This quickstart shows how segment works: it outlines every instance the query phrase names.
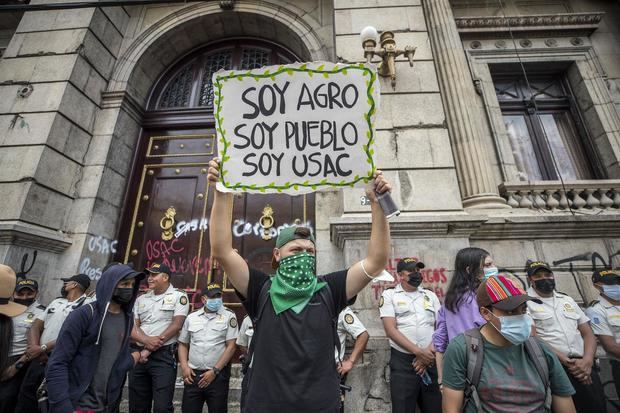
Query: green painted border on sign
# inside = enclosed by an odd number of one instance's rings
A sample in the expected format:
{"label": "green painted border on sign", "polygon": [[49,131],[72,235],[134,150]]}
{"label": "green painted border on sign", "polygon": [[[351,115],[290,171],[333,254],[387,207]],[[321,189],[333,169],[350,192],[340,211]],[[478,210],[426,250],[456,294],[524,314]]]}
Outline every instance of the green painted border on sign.
{"label": "green painted border on sign", "polygon": [[[324,70],[325,65],[321,65],[314,69],[307,68],[307,64],[303,64],[298,67],[290,67],[280,66],[273,74],[267,69],[262,75],[250,72],[238,73],[231,72],[224,76],[217,76],[214,85],[214,105],[216,109],[214,114],[217,124],[216,130],[219,136],[219,141],[223,146],[221,153],[222,157],[220,165],[220,180],[223,186],[230,189],[241,189],[265,192],[269,189],[274,189],[279,192],[292,188],[296,190],[300,187],[309,187],[313,190],[323,187],[352,187],[360,181],[368,182],[372,178],[375,168],[373,157],[374,151],[371,147],[375,139],[374,126],[371,120],[376,111],[376,104],[373,96],[376,73],[363,64],[355,65],[344,65],[334,70]],[[339,182],[331,182],[326,179],[311,185],[307,180],[303,182],[287,182],[283,185],[277,185],[273,182],[267,186],[246,185],[239,182],[234,185],[224,179],[228,171],[224,168],[227,161],[231,158],[226,154],[231,142],[227,140],[225,132],[222,128],[223,119],[220,115],[223,98],[221,91],[223,83],[233,79],[241,80],[249,77],[258,81],[265,78],[270,78],[275,81],[275,77],[284,73],[292,76],[294,72],[301,72],[306,73],[311,77],[315,74],[322,74],[326,79],[332,74],[342,73],[346,75],[349,70],[360,70],[371,79],[366,81],[367,87],[367,96],[370,107],[364,116],[369,128],[366,134],[368,138],[368,143],[362,146],[367,156],[367,161],[371,166],[371,170],[367,176],[361,177],[357,174],[350,183],[343,179]]]}

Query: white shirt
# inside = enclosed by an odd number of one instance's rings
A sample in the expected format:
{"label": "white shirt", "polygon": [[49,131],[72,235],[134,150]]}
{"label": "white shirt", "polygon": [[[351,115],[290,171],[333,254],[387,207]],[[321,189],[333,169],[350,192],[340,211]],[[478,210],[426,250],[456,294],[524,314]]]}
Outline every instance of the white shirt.
{"label": "white shirt", "polygon": [[[595,335],[610,336],[614,337],[616,343],[620,343],[620,306],[611,304],[608,300],[601,296],[597,303],[586,309],[586,315],[591,319],[591,326]],[[611,355],[610,356],[611,358],[620,361],[620,359]]]}
{"label": "white shirt", "polygon": [[546,298],[540,297],[531,286],[527,292],[530,296],[541,299],[543,304],[538,304],[532,301],[527,302],[528,310],[534,321],[537,335],[541,340],[566,356],[582,357],[584,352],[584,342],[578,327],[581,324],[589,322],[590,320],[571,297],[554,291],[552,297]]}
{"label": "white shirt", "polygon": [[9,354],[10,357],[21,355],[25,353],[27,345],[27,333],[35,319],[45,311],[45,307],[43,306],[35,300],[26,310],[25,312],[12,318],[13,326],[13,341],[11,350]]}
{"label": "white shirt", "polygon": [[212,369],[223,353],[225,349],[227,341],[237,339],[238,335],[237,320],[233,311],[227,308],[222,306],[217,312],[213,313],[206,312],[203,308],[199,309],[188,316],[179,335],[179,341],[189,345],[189,367],[193,369],[204,370]]}
{"label": "white shirt", "polygon": [[82,295],[77,300],[70,302],[65,298],[58,298],[52,301],[46,309],[35,318],[44,322],[44,328],[40,338],[40,345],[56,340],[58,336],[63,323],[70,312],[77,308],[91,301],[86,295]]}
{"label": "white shirt", "polygon": [[[176,289],[170,284],[168,288],[164,293],[157,295],[151,290],[139,297],[134,306],[134,316],[140,322],[139,326],[146,335],[151,336],[158,336],[164,332],[169,326],[175,316],[187,316],[189,309],[189,301],[185,292]],[[164,345],[176,344],[178,335],[175,335],[167,340]]]}
{"label": "white shirt", "polygon": [[[379,305],[380,317],[395,317],[397,329],[409,340],[418,347],[425,348],[431,344],[432,340],[432,335],[435,329],[436,316],[440,307],[440,303],[436,295],[430,290],[419,287],[416,291],[410,292],[406,292],[400,283],[394,288],[385,290],[382,294]],[[402,348],[392,340],[390,338],[390,345],[397,350],[408,354],[412,353]]]}
{"label": "white shirt", "polygon": [[254,331],[253,325],[250,317],[246,316],[243,321],[241,326],[239,330],[239,334],[235,344],[248,348],[249,348],[252,338]]}
{"label": "white shirt", "polygon": [[340,343],[340,351],[335,351],[336,362],[344,359],[346,348],[346,336],[348,332],[355,340],[363,333],[367,331],[365,327],[352,310],[347,306],[339,315],[338,319],[337,330]]}

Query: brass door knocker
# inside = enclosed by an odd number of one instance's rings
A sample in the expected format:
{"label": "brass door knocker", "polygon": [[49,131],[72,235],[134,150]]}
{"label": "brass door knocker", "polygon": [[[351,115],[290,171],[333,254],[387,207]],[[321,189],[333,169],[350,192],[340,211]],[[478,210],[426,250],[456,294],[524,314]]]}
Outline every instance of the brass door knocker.
{"label": "brass door knocker", "polygon": [[273,215],[274,212],[272,207],[268,204],[266,204],[262,212],[262,215],[259,221],[259,223],[262,228],[262,232],[261,236],[263,240],[267,241],[273,238],[271,234],[271,230],[275,222]]}
{"label": "brass door knocker", "polygon": [[172,206],[167,209],[163,217],[160,222],[160,226],[163,231],[162,232],[161,237],[163,241],[167,241],[172,239],[174,235],[173,229],[175,224],[175,220],[174,218],[176,214],[176,209]]}

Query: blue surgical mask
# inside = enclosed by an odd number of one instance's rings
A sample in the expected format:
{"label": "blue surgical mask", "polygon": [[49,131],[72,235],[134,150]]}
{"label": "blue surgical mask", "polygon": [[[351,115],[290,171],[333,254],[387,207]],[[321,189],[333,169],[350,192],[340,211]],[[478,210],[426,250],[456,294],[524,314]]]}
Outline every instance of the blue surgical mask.
{"label": "blue surgical mask", "polygon": [[486,267],[488,268],[484,268],[484,275],[485,279],[486,279],[492,276],[497,276],[499,273],[499,271],[497,267]]}
{"label": "blue surgical mask", "polygon": [[615,284],[617,285],[603,285],[603,293],[608,297],[613,300],[618,301],[620,301],[620,285]]}
{"label": "blue surgical mask", "polygon": [[[500,334],[514,345],[518,345],[523,343],[530,337],[533,321],[530,315],[526,314],[509,316],[496,316],[492,312],[491,314],[500,320],[500,330],[498,330]],[[491,322],[491,325],[495,326]]]}
{"label": "blue surgical mask", "polygon": [[212,299],[207,299],[206,303],[206,307],[209,311],[213,312],[217,312],[222,306],[223,305],[222,298],[216,298]]}

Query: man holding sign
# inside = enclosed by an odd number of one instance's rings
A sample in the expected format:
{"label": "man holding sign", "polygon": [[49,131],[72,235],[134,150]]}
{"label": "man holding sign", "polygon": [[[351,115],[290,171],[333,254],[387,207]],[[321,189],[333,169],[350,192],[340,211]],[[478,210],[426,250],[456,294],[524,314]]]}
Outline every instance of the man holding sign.
{"label": "man holding sign", "polygon": [[[333,355],[339,344],[336,329],[338,315],[374,277],[386,268],[390,247],[389,225],[377,198],[386,198],[391,188],[381,172],[376,170],[373,157],[374,121],[378,97],[377,74],[373,67],[365,65],[344,65],[318,62],[257,69],[242,73],[228,71],[216,73],[213,78],[214,102],[219,158],[210,161],[208,180],[217,184],[211,213],[210,238],[213,258],[219,262],[243,300],[255,330],[248,354],[251,360],[247,376],[247,392],[242,409],[244,413],[263,412],[338,413],[340,400],[339,377]],[[231,220],[232,192],[275,193],[301,194],[319,189],[361,186],[368,182],[366,193],[371,202],[372,226],[367,257],[348,269],[317,277],[315,267],[316,240],[308,227],[286,227],[279,232],[271,263],[276,273],[271,276],[248,267],[247,263],[232,247]]]}
{"label": "man holding sign", "polygon": [[[378,203],[375,193],[383,194],[392,188],[378,170],[372,184],[367,187],[366,194],[371,201],[372,225],[367,257],[348,269],[317,277],[315,270],[315,240],[309,229],[301,227],[289,227],[280,232],[273,253],[273,263],[276,270],[273,277],[248,267],[247,263],[232,247],[231,221],[232,195],[216,190],[211,215],[210,237],[213,257],[220,263],[235,288],[244,299],[244,305],[249,315],[255,322],[255,331],[251,345],[253,349],[244,413],[259,412],[338,413],[340,399],[339,384],[340,380],[334,359],[334,348],[339,344],[335,341],[333,320],[366,285],[386,267],[390,248],[390,239],[388,222]],[[209,169],[209,180],[214,183],[219,181],[219,160],[212,160]]]}

